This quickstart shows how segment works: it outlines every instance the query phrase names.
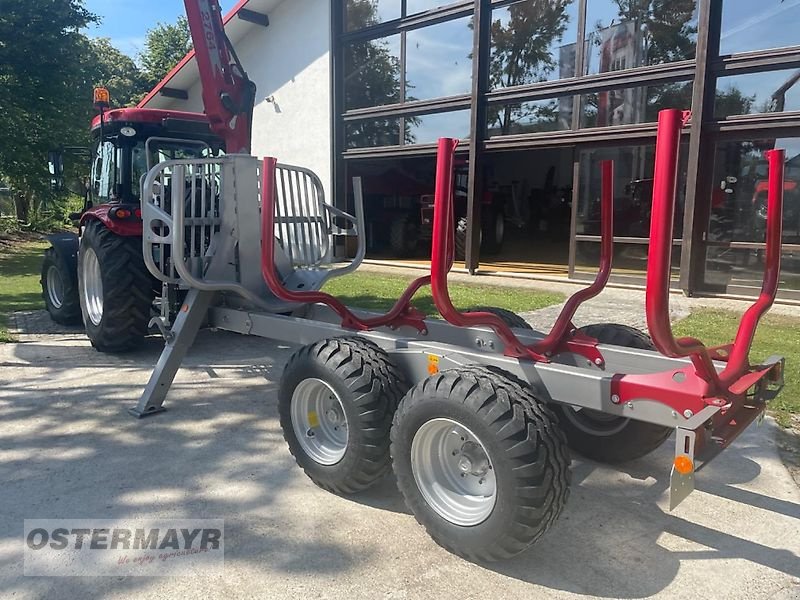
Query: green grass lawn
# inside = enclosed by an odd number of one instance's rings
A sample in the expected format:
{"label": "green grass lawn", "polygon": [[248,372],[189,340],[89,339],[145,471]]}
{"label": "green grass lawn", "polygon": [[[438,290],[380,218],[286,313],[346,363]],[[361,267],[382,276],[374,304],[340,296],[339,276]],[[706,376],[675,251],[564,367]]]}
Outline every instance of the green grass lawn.
{"label": "green grass lawn", "polygon": [[[755,363],[772,355],[782,355],[786,358],[785,386],[782,392],[770,405],[771,411],[782,426],[789,426],[792,414],[796,415],[800,414],[800,319],[767,314],[759,326],[751,354],[751,362]],[[695,312],[690,316],[675,325],[675,335],[697,337],[708,345],[719,345],[733,341],[738,326],[740,315],[726,311],[706,309]]]}
{"label": "green grass lawn", "polygon": [[[325,291],[337,297],[349,306],[386,313],[393,305],[413,278],[363,272],[365,273],[355,273],[331,280],[323,287]],[[535,310],[561,302],[565,299],[562,294],[510,287],[451,283],[449,287],[451,298],[455,306],[461,309],[483,306],[490,306],[508,309],[517,313]],[[432,316],[438,316],[431,296],[430,287],[425,287],[418,291],[413,303],[417,308]]]}
{"label": "green grass lawn", "polygon": [[14,311],[38,309],[43,307],[43,301],[41,296],[40,273],[44,249],[49,245],[45,242],[19,242],[11,246],[0,249],[0,342],[13,341],[7,330],[7,315]]}

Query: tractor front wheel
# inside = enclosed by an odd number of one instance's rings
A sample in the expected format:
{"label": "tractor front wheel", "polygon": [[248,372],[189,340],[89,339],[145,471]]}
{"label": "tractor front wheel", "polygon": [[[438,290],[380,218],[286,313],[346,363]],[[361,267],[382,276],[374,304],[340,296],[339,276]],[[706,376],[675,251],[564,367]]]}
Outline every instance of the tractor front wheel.
{"label": "tractor front wheel", "polygon": [[137,237],[124,237],[114,234],[98,221],[92,221],[85,227],[80,243],[78,263],[78,276],[80,304],[87,335],[95,348],[102,352],[121,352],[130,351],[140,345],[147,333],[154,296],[154,280],[147,270],[143,259],[141,239]]}
{"label": "tractor front wheel", "polygon": [[55,248],[51,247],[45,251],[41,275],[42,294],[47,311],[54,322],[64,325],[72,325],[81,323],[81,313],[77,288],[76,275],[62,255]]}

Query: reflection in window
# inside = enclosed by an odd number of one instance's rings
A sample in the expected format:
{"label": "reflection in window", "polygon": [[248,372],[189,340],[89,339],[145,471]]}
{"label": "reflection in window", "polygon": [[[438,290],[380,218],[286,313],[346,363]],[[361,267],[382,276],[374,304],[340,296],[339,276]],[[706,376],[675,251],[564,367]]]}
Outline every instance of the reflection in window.
{"label": "reflection in window", "polygon": [[406,14],[411,15],[451,4],[457,0],[407,0],[406,9]]}
{"label": "reflection in window", "polygon": [[692,82],[678,83],[616,89],[584,95],[581,100],[581,127],[585,128],[657,122],[659,110],[670,108],[687,109],[691,108]]}
{"label": "reflection in window", "polygon": [[345,123],[346,146],[348,149],[384,146],[394,146],[400,144],[400,118],[386,118],[384,119],[367,119]]}
{"label": "reflection in window", "polygon": [[800,70],[783,70],[725,77],[719,78],[717,82],[715,109],[715,118],[725,118],[729,116],[756,113],[780,112],[800,109]]}
{"label": "reflection in window", "polygon": [[406,118],[409,127],[406,143],[421,144],[435,143],[441,137],[447,137],[459,139],[464,139],[469,136],[470,126],[469,118],[470,110],[462,110],[451,112],[424,115],[416,117],[410,121]]}
{"label": "reflection in window", "polygon": [[494,11],[491,31],[490,88],[501,88],[575,76],[575,54],[577,35],[577,22],[578,2],[571,0],[526,0]]}
{"label": "reflection in window", "polygon": [[490,105],[487,110],[488,136],[546,132],[570,129],[573,109],[573,96],[560,98],[525,102],[516,104]]}
{"label": "reflection in window", "polygon": [[634,68],[639,66],[674,62],[695,58],[697,30],[696,0],[588,0],[586,34],[586,74],[595,74]]}
{"label": "reflection in window", "polygon": [[797,26],[800,21],[800,0],[760,0],[756,2],[747,2],[739,0],[725,0],[722,5],[722,32],[720,42],[720,53],[724,55],[741,52],[797,45],[800,41],[797,34]]}
{"label": "reflection in window", "polygon": [[408,32],[406,44],[406,100],[428,99],[467,93],[471,91],[472,62],[470,57],[472,51],[473,33],[470,27],[470,18],[463,18]]}
{"label": "reflection in window", "polygon": [[786,148],[785,184],[784,189],[784,223],[783,240],[785,244],[800,244],[800,143],[800,138],[770,139],[724,143],[717,146],[714,170],[715,184],[712,196],[712,209],[707,238],[712,242],[742,241],[764,243],[765,234],[768,169],[765,151],[775,148]]}
{"label": "reflection in window", "polygon": [[347,31],[355,30],[375,25],[382,22],[400,18],[401,0],[347,0],[346,7],[346,21],[345,25]]}
{"label": "reflection in window", "polygon": [[[654,145],[595,149],[582,151],[579,157],[580,164],[579,187],[576,209],[577,234],[600,235],[600,204],[601,180],[600,161],[614,160],[614,236],[648,238],[649,234],[653,186],[653,167]],[[679,190],[674,229],[674,238],[681,237],[686,182],[687,149],[684,143],[681,149],[681,162],[679,170]]]}
{"label": "reflection in window", "polygon": [[400,102],[400,35],[394,36],[350,44],[345,47],[344,68],[345,106],[347,110]]}

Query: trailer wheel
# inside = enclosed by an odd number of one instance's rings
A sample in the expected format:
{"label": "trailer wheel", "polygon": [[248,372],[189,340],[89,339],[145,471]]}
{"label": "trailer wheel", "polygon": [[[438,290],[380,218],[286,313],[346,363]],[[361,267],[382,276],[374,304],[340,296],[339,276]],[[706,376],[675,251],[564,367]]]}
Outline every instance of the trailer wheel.
{"label": "trailer wheel", "polygon": [[42,289],[42,294],[47,311],[54,322],[64,325],[72,325],[81,323],[81,312],[76,275],[62,256],[55,248],[49,247],[44,254],[40,281]]}
{"label": "trailer wheel", "polygon": [[390,231],[390,247],[394,253],[399,257],[408,257],[413,255],[417,248],[419,233],[418,228],[412,221],[410,215],[402,214],[397,217],[391,224]]}
{"label": "trailer wheel", "polygon": [[467,217],[460,217],[457,221],[454,234],[455,258],[457,260],[465,260],[467,243],[467,230],[468,224]]}
{"label": "trailer wheel", "polygon": [[532,330],[531,325],[520,316],[517,314],[509,310],[496,307],[482,306],[477,307],[468,308],[467,312],[486,312],[491,313],[501,318],[505,324],[512,328]]}
{"label": "trailer wheel", "polygon": [[481,221],[482,245],[482,249],[489,254],[495,254],[501,251],[505,235],[505,216],[502,210],[494,207],[487,207],[483,212]]}
{"label": "trailer wheel", "polygon": [[389,448],[389,432],[394,411],[407,386],[401,372],[391,363],[387,354],[374,343],[359,337],[337,337],[310,344],[297,351],[288,362],[281,380],[279,394],[279,414],[284,437],[297,463],[315,484],[333,493],[348,494],[366,489],[387,473],[390,467]]}
{"label": "trailer wheel", "polygon": [[147,334],[152,305],[155,296],[153,279],[145,266],[142,251],[141,238],[118,236],[97,221],[93,221],[86,225],[81,238],[78,259],[78,276],[80,303],[87,335],[95,348],[101,352],[123,352],[132,350],[139,346]]}
{"label": "trailer wheel", "polygon": [[[646,455],[658,448],[671,434],[674,429],[649,423],[606,414],[601,412],[564,405],[554,405],[555,412],[564,431],[571,449],[590,459],[607,463],[620,463],[636,459]],[[655,348],[649,336],[635,328],[618,324],[596,324],[582,328],[578,331],[596,339],[601,343],[654,351]]]}
{"label": "trailer wheel", "polygon": [[548,407],[536,399],[528,387],[501,371],[479,366],[472,366],[438,373],[416,385],[403,399],[395,415],[391,433],[391,454],[399,488],[415,517],[437,543],[452,552],[474,561],[488,561],[509,558],[526,549],[548,530],[562,511],[569,493],[569,459],[565,439]]}

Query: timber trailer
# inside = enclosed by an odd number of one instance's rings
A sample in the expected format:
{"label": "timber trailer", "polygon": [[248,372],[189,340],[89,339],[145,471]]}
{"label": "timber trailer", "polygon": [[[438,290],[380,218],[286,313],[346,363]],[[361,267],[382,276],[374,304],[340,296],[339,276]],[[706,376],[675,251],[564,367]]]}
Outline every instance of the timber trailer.
{"label": "timber trailer", "polygon": [[[599,271],[593,283],[567,300],[550,333],[535,332],[516,315],[495,309],[457,310],[450,301],[447,278],[454,256],[453,177],[457,141],[443,137],[438,144],[431,272],[412,282],[390,311],[382,315],[353,310],[320,289],[327,279],[354,271],[365,253],[361,180],[354,179],[355,215],[344,213],[325,201],[319,179],[309,170],[239,153],[211,159],[165,161],[151,169],[143,184],[144,260],[154,278],[189,290],[172,326],[162,328],[167,343],[133,415],[142,417],[160,412],[171,383],[199,329],[203,326],[302,345],[287,363],[279,385],[279,421],[292,455],[315,484],[334,493],[349,494],[365,489],[393,470],[407,506],[436,542],[452,552],[475,561],[504,559],[525,550],[550,528],[563,509],[569,493],[570,448],[598,461],[617,462],[641,457],[675,434],[675,451],[670,483],[670,509],[693,491],[695,474],[760,415],[783,386],[784,359],[775,356],[760,364],[750,364],[749,353],[758,322],[775,300],[780,268],[784,151],[769,150],[769,183],[765,270],[761,294],[744,316],[732,343],[709,348],[697,339],[674,338],[669,319],[669,286],[680,133],[688,114],[668,109],[659,114],[646,293],[646,315],[650,335],[618,325],[573,326],[573,317],[580,304],[602,292],[611,272],[613,248],[613,163],[602,163],[602,247]],[[358,253],[352,262],[341,267],[328,262],[333,235],[358,236]],[[441,319],[433,319],[412,306],[413,295],[428,285]]]}

